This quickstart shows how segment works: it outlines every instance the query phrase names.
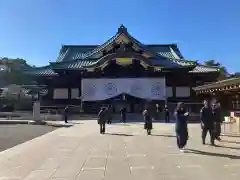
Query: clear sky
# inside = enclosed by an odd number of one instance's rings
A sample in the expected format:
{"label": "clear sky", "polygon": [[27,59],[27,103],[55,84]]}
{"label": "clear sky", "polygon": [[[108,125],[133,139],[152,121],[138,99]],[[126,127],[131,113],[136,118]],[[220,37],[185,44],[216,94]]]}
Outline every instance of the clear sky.
{"label": "clear sky", "polygon": [[160,44],[163,43],[177,43],[182,53],[186,59],[203,61],[205,60],[214,59],[225,65],[230,72],[240,71],[240,0],[0,0],[0,57],[17,57],[26,59],[28,63],[39,66],[42,65],[47,65],[49,61],[55,61],[62,44],[101,44],[115,34],[120,24],[124,24],[130,33],[142,43]]}

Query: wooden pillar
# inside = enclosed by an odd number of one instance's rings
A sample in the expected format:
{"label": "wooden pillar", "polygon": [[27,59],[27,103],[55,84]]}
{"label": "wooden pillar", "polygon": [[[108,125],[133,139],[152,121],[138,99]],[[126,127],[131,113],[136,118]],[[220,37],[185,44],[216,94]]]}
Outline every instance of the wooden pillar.
{"label": "wooden pillar", "polygon": [[176,86],[174,84],[172,87],[172,96],[173,98],[177,98],[176,95]]}
{"label": "wooden pillar", "polygon": [[68,103],[71,103],[71,95],[72,97],[71,92],[71,78],[69,73],[67,71],[66,75],[67,73],[67,82],[68,96]]}
{"label": "wooden pillar", "polygon": [[71,101],[71,96],[72,98],[71,92],[71,88],[69,84],[68,86],[68,100]]}

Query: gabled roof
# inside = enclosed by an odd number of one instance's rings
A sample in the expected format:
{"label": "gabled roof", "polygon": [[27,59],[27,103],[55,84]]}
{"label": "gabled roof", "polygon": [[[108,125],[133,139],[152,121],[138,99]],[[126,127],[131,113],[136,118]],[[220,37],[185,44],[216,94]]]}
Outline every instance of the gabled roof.
{"label": "gabled roof", "polygon": [[127,28],[122,25],[118,28],[118,32],[112,37],[111,38],[101,45],[84,45],[80,46],[72,45],[74,46],[68,45],[63,45],[61,49],[59,55],[57,59],[57,62],[68,61],[79,59],[98,58],[102,57],[99,53],[107,49],[112,47],[116,42],[123,41],[128,41],[133,43],[133,47],[139,49],[143,50],[152,54],[157,57],[163,57],[177,59],[183,59],[183,57],[180,52],[176,44],[169,44],[157,45],[151,44],[153,45],[147,45],[143,44],[136,39],[128,33]]}

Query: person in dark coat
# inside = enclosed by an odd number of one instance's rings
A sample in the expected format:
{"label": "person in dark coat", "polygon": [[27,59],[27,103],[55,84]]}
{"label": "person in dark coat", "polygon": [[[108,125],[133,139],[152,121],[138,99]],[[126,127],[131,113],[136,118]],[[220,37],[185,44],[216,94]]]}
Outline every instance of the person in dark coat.
{"label": "person in dark coat", "polygon": [[147,131],[147,134],[150,135],[151,135],[152,125],[152,117],[151,116],[148,108],[147,108],[143,111],[144,123],[145,121],[144,125],[144,129],[148,130]]}
{"label": "person in dark coat", "polygon": [[124,106],[120,111],[122,119],[121,121],[124,123],[126,123],[126,108]]}
{"label": "person in dark coat", "polygon": [[69,107],[67,105],[64,109],[63,114],[65,123],[68,123],[68,119]]}
{"label": "person in dark coat", "polygon": [[174,112],[174,115],[176,119],[175,130],[176,131],[177,145],[180,150],[180,151],[184,151],[184,149],[187,143],[188,138],[188,134],[187,119],[189,115],[189,113],[185,111],[184,104],[181,102],[179,102]]}
{"label": "person in dark coat", "polygon": [[215,104],[215,102],[212,106],[212,110],[214,123],[214,131],[215,139],[219,141],[221,141],[220,134],[221,136],[221,125],[222,121],[221,112],[220,104],[219,103]]}
{"label": "person in dark coat", "polygon": [[161,108],[159,104],[156,104],[156,119],[160,119],[161,115],[160,117],[161,109]]}
{"label": "person in dark coat", "polygon": [[109,105],[107,109],[106,110],[107,120],[107,124],[111,124],[112,120],[112,109],[110,105]]}
{"label": "person in dark coat", "polygon": [[164,109],[165,119],[165,123],[169,123],[170,121],[169,117],[170,113],[169,115],[169,110],[166,104]]}
{"label": "person in dark coat", "polygon": [[102,107],[98,114],[98,123],[100,126],[100,133],[103,134],[105,133],[105,125],[107,116],[105,115],[107,114],[106,109],[105,107]]}
{"label": "person in dark coat", "polygon": [[214,132],[214,122],[212,113],[212,109],[209,104],[209,102],[205,100],[204,103],[204,107],[201,108],[200,112],[200,116],[202,131],[202,143],[205,144],[205,141],[207,133],[209,132],[210,136],[210,140],[212,145],[214,145],[214,139],[215,141]]}

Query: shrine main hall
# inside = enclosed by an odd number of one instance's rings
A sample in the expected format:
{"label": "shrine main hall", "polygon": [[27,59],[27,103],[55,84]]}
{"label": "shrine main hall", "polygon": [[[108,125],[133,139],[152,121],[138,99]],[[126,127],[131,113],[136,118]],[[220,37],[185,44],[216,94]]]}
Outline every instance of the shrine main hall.
{"label": "shrine main hall", "polygon": [[82,109],[86,112],[93,112],[98,111],[103,104],[111,104],[116,112],[125,105],[128,112],[140,112],[143,108],[145,103],[149,102],[163,106],[167,103],[170,109],[179,101],[185,102],[193,110],[195,105],[199,104],[202,100],[195,94],[194,87],[209,83],[216,81],[220,74],[220,68],[213,67],[200,64],[196,61],[185,59],[176,44],[144,44],[144,42],[140,42],[132,35],[128,32],[127,28],[122,25],[117,29],[117,33],[101,45],[63,45],[56,60],[43,67],[36,68],[29,73],[34,76],[38,84],[45,85],[47,93],[41,99],[41,105],[82,105]]}

